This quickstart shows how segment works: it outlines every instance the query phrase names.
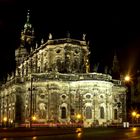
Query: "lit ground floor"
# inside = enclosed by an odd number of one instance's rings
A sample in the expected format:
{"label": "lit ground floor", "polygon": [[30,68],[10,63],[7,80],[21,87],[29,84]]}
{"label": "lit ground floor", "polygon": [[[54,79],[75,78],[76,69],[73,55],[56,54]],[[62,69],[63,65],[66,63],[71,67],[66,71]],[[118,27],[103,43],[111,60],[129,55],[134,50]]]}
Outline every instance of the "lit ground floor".
{"label": "lit ground floor", "polygon": [[[62,75],[65,76],[63,79],[64,80],[48,79],[41,75],[34,75],[33,79],[28,81],[24,81],[20,83],[12,85],[5,89],[1,92],[0,105],[1,110],[0,111],[0,123],[6,123],[10,124],[15,123],[23,124],[32,122],[40,124],[47,124],[49,123],[56,124],[54,123],[63,124],[82,123],[84,127],[89,127],[93,125],[109,125],[115,123],[121,123],[125,117],[126,113],[126,89],[122,86],[118,84],[114,83],[109,80],[79,80],[66,80],[68,75]],[[97,76],[97,74],[93,76]]]}

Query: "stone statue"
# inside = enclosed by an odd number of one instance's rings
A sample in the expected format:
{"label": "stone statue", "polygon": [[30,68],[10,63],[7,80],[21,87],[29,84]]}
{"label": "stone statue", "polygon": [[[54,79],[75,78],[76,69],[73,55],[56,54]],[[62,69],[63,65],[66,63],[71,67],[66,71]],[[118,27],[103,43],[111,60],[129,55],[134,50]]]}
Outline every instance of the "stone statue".
{"label": "stone statue", "polygon": [[83,34],[83,40],[85,40],[86,36],[86,34]]}
{"label": "stone statue", "polygon": [[35,48],[37,49],[38,48],[38,44],[37,42]]}
{"label": "stone statue", "polygon": [[49,40],[53,39],[52,38],[52,34],[50,32],[49,34]]}
{"label": "stone statue", "polygon": [[7,77],[7,81],[11,80],[10,79],[10,74],[8,74]]}
{"label": "stone statue", "polygon": [[67,38],[70,38],[70,33],[68,31],[67,36]]}
{"label": "stone statue", "polygon": [[33,49],[32,46],[30,52],[33,52]]}
{"label": "stone statue", "polygon": [[98,63],[94,65],[93,71],[96,72],[98,71],[99,63]]}
{"label": "stone statue", "polygon": [[41,42],[41,44],[44,44],[44,39],[42,37]]}
{"label": "stone statue", "polygon": [[46,104],[44,103],[40,103],[39,106],[39,118],[41,119],[45,119],[46,117]]}
{"label": "stone statue", "polygon": [[90,69],[89,64],[89,60],[87,58],[86,63],[86,73],[89,73]]}

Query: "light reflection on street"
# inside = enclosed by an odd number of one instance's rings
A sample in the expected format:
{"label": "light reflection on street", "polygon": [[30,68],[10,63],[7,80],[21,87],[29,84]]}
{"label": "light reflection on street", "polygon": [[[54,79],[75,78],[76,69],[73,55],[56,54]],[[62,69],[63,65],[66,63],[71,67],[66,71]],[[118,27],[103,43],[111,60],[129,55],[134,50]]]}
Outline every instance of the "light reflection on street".
{"label": "light reflection on street", "polygon": [[77,137],[78,139],[82,137],[82,133],[77,133]]}
{"label": "light reflection on street", "polygon": [[32,140],[37,140],[37,137],[35,135],[33,138],[32,136]]}
{"label": "light reflection on street", "polygon": [[78,133],[82,132],[82,128],[77,128],[76,131]]}
{"label": "light reflection on street", "polygon": [[7,140],[7,138],[3,138],[2,140]]}
{"label": "light reflection on street", "polygon": [[137,130],[136,126],[135,128],[134,126],[132,129],[133,132],[136,132]]}
{"label": "light reflection on street", "polygon": [[77,139],[81,139],[82,135],[82,128],[77,128],[76,131],[77,135]]}
{"label": "light reflection on street", "polygon": [[[22,139],[27,140],[88,140],[92,139],[106,140],[131,140],[133,139],[140,140],[140,134],[139,136],[140,128],[138,127],[131,127],[127,129],[121,128],[91,128],[87,129],[81,128],[76,128],[75,132],[70,134],[53,135],[43,136],[35,136],[35,135],[32,137],[22,137],[8,138],[4,138],[1,140],[18,140]],[[60,130],[59,128],[58,130]]]}

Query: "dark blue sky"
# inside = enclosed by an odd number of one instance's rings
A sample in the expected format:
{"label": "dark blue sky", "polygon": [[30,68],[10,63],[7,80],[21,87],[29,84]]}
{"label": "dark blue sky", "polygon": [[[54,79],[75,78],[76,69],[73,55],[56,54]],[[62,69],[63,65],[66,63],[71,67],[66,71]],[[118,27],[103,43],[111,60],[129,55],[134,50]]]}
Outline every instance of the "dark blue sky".
{"label": "dark blue sky", "polygon": [[113,57],[115,50],[116,50],[120,64],[121,68],[125,73],[129,68],[133,73],[133,69],[137,70],[138,66],[140,57],[139,58],[140,48],[140,12],[138,7],[138,9],[134,7],[120,4],[118,3],[106,3],[76,2],[72,1],[60,2],[50,1],[52,2],[45,1],[41,1],[37,2],[24,0],[19,1],[13,0],[0,0],[0,43],[1,41],[0,50],[0,65],[2,66],[0,72],[1,76],[7,72],[9,72],[14,69],[14,51],[18,46],[20,31],[23,26],[26,19],[26,13],[27,9],[31,9],[31,22],[35,28],[35,32],[39,42],[42,37],[47,40],[49,31],[51,32],[54,38],[66,37],[66,33],[69,31],[71,34],[71,38],[82,39],[82,33],[87,33],[87,38],[90,42],[91,58],[91,67],[95,63],[100,62],[101,65],[107,65],[111,66]]}

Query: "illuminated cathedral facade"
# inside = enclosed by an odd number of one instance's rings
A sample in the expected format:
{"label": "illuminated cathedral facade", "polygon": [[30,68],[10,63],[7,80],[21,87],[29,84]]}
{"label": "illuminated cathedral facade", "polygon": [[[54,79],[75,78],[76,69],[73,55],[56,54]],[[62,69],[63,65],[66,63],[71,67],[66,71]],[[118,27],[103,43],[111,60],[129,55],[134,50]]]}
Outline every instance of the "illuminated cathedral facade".
{"label": "illuminated cathedral facade", "polygon": [[107,74],[100,73],[94,72],[90,72],[89,51],[89,45],[86,40],[84,34],[82,40],[78,40],[72,39],[68,34],[67,38],[59,39],[54,39],[51,33],[48,39],[45,43],[42,39],[40,46],[34,44],[34,30],[29,20],[29,12],[27,15],[27,20],[24,26],[24,29],[21,33],[21,42],[19,47],[15,51],[16,68],[15,72],[11,75],[7,75],[7,81],[1,86],[0,93],[0,123],[2,124],[4,121],[8,123],[28,124],[32,122],[32,124],[46,124],[50,123],[65,124],[69,125],[73,123],[81,122],[84,127],[88,127],[93,126],[96,124],[100,125],[107,124],[109,125],[113,123],[122,123],[126,115],[126,89],[123,85],[121,81],[113,79],[111,75]]}

